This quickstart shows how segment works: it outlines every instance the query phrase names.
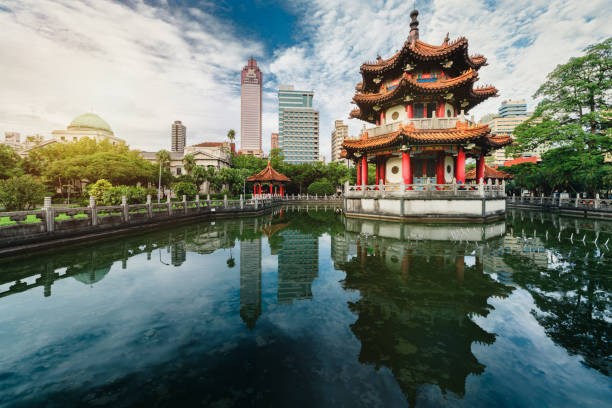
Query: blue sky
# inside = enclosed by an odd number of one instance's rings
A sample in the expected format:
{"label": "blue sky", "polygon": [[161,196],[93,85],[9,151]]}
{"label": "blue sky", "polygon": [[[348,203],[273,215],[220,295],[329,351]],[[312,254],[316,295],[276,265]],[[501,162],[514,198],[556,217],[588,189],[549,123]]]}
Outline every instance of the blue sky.
{"label": "blue sky", "polygon": [[[414,2],[402,0],[317,0],[305,1],[247,0],[243,1],[183,0],[0,0],[0,90],[0,130],[48,136],[52,130],[65,128],[74,117],[92,109],[110,123],[116,135],[127,140],[132,147],[150,151],[169,147],[170,122],[180,119],[188,126],[188,144],[224,139],[229,128],[240,129],[240,70],[250,56],[255,56],[264,74],[263,150],[269,149],[269,134],[277,130],[276,90],[279,84],[293,84],[299,89],[315,90],[314,106],[321,111],[321,152],[329,158],[332,121],[344,118],[352,134],[357,134],[362,123],[348,119],[355,84],[360,80],[359,65],[379,54],[386,58],[402,46],[409,32],[409,15]],[[480,84],[494,84],[501,94],[472,110],[476,118],[496,110],[503,99],[531,97],[548,72],[587,46],[612,35],[612,9],[610,0],[576,1],[546,0],[418,0],[421,40],[439,45],[448,31],[452,40],[462,35],[469,39],[470,53],[482,53],[490,63],[480,71]]]}

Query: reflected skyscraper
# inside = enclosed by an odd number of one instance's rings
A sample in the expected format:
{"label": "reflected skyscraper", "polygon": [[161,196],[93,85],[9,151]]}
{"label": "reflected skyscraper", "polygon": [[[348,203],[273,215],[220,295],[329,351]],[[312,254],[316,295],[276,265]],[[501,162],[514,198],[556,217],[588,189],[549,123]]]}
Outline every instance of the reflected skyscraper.
{"label": "reflected skyscraper", "polygon": [[278,262],[278,291],[277,295],[279,304],[290,304],[295,300],[312,298],[311,284],[318,275],[318,238],[310,234],[306,234],[292,230],[280,232],[282,239],[282,246],[279,251]]}
{"label": "reflected skyscraper", "polygon": [[253,329],[259,316],[261,315],[261,267],[262,262],[261,251],[261,238],[250,240],[244,240],[240,242],[240,316],[249,329]]}

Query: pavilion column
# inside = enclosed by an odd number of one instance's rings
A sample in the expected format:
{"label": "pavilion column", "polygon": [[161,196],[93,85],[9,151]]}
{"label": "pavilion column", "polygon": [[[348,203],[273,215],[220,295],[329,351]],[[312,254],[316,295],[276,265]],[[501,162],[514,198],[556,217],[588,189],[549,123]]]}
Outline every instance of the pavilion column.
{"label": "pavilion column", "polygon": [[283,186],[281,183],[280,188],[280,196],[283,197],[284,197],[284,193]]}
{"label": "pavilion column", "polygon": [[259,182],[258,187],[258,195],[261,196],[262,192],[261,182],[260,184]]}
{"label": "pavilion column", "polygon": [[376,168],[375,166],[376,171],[375,172],[376,176],[376,180],[375,184],[378,185],[381,177],[380,170],[380,158],[376,156],[375,163]]}
{"label": "pavilion column", "polygon": [[367,185],[368,181],[368,169],[367,156],[364,152],[363,158],[362,156],[361,173],[362,171],[361,179],[363,185]]}
{"label": "pavilion column", "polygon": [[457,157],[456,170],[456,180],[458,184],[465,184],[465,152],[463,148],[463,146],[459,146],[459,149]]}
{"label": "pavilion column", "polygon": [[356,162],[357,174],[357,185],[361,185],[361,163],[359,159],[358,158]]}
{"label": "pavilion column", "polygon": [[484,179],[485,171],[485,156],[484,151],[481,153],[477,163],[477,183],[480,183],[480,179]]}
{"label": "pavilion column", "polygon": [[409,152],[405,151],[406,152],[402,152],[402,175],[404,184],[408,185],[409,184],[413,184],[413,177]]}
{"label": "pavilion column", "polygon": [[437,160],[436,171],[436,183],[439,184],[443,184],[445,183],[444,176],[444,157],[445,157],[444,153],[442,153],[438,156]]}
{"label": "pavilion column", "polygon": [[255,183],[253,186],[253,196],[256,196],[257,192],[257,187]]}
{"label": "pavilion column", "polygon": [[385,184],[386,184],[386,157],[382,157],[380,161],[381,165],[380,172],[380,178],[382,179],[382,183]]}
{"label": "pavilion column", "polygon": [[436,116],[439,118],[441,118],[445,116],[444,107],[444,103],[443,101],[439,101],[438,103],[438,107]]}
{"label": "pavilion column", "polygon": [[427,118],[427,103],[423,103],[423,118]]}
{"label": "pavilion column", "polygon": [[384,124],[385,116],[385,112],[383,111],[381,111],[380,116],[380,125],[383,125]]}
{"label": "pavilion column", "polygon": [[406,105],[406,109],[407,117],[410,119],[414,118],[414,105],[411,103]]}

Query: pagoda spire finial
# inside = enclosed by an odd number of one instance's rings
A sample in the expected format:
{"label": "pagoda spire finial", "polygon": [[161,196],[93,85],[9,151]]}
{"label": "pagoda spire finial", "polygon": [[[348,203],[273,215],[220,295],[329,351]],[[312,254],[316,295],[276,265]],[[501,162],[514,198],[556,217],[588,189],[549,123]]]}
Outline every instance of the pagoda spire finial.
{"label": "pagoda spire finial", "polygon": [[416,43],[416,42],[419,38],[419,31],[418,27],[419,23],[417,19],[419,13],[418,12],[415,7],[415,9],[410,13],[411,21],[410,25],[411,29],[410,32],[410,36],[412,44]]}

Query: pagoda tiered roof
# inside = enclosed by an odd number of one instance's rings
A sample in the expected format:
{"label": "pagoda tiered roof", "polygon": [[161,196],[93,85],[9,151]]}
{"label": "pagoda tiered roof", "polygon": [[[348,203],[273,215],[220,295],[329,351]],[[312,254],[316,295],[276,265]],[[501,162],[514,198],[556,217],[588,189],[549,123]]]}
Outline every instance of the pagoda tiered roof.
{"label": "pagoda tiered roof", "polygon": [[406,126],[400,125],[397,131],[374,137],[368,137],[366,131],[360,139],[345,139],[342,145],[347,152],[346,156],[350,156],[356,152],[365,152],[378,150],[397,146],[408,143],[412,145],[443,144],[474,143],[486,147],[492,146],[499,147],[512,143],[510,136],[494,137],[490,136],[490,128],[486,125],[474,125],[470,126],[467,122],[458,121],[455,128],[416,130],[413,123]]}

